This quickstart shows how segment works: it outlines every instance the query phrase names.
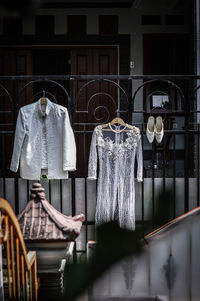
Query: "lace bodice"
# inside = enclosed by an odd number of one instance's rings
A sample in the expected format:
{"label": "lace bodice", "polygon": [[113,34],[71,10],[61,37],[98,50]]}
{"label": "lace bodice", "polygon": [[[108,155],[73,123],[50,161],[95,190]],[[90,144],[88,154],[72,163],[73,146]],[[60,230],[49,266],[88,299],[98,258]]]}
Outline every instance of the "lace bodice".
{"label": "lace bodice", "polygon": [[96,225],[100,224],[104,222],[108,222],[113,220],[117,220],[122,228],[134,229],[135,225],[135,187],[134,183],[135,163],[135,158],[137,158],[137,180],[142,182],[143,172],[143,166],[141,142],[141,137],[139,128],[132,126],[113,126],[109,125],[106,129],[101,126],[97,126],[94,130],[92,138],[90,151],[88,171],[88,179],[97,179],[97,166],[99,166],[97,198],[96,215]]}

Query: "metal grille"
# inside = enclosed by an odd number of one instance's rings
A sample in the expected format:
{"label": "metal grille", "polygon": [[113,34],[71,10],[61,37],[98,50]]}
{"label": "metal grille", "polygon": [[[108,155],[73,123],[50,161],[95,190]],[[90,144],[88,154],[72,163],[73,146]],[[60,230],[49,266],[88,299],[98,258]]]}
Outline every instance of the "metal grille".
{"label": "metal grille", "polygon": [[[5,198],[10,202],[16,213],[21,211],[29,199],[29,192],[32,182],[20,179],[18,174],[13,174],[9,170],[14,138],[14,132],[18,111],[21,106],[37,100],[44,94],[52,101],[67,107],[76,139],[78,158],[77,171],[70,174],[70,180],[42,180],[50,203],[57,209],[65,214],[74,215],[81,212],[85,214],[86,218],[81,235],[77,241],[77,249],[81,254],[86,251],[86,241],[95,239],[94,221],[96,197],[96,181],[87,181],[87,166],[91,135],[95,126],[109,121],[116,116],[120,116],[127,122],[140,127],[142,136],[144,167],[144,182],[136,184],[136,225],[143,228],[150,215],[151,219],[151,230],[155,229],[154,216],[158,201],[157,197],[160,191],[164,191],[169,188],[172,190],[173,202],[173,208],[171,214],[171,219],[199,205],[199,126],[197,122],[200,112],[196,110],[197,104],[197,99],[196,95],[199,88],[196,83],[200,76],[182,76],[164,75],[160,76],[102,75],[89,76],[83,75],[76,76],[52,75],[47,76],[0,76],[0,83],[0,196]],[[161,115],[164,121],[165,133],[162,143],[148,143],[146,136],[146,125],[149,115],[157,116]]]}

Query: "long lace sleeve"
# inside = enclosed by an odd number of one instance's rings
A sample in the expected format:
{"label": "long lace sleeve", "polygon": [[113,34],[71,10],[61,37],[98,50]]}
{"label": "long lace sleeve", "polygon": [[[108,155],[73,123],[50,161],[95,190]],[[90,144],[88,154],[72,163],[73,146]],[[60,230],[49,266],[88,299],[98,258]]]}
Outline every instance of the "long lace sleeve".
{"label": "long lace sleeve", "polygon": [[97,177],[97,151],[96,138],[96,134],[95,129],[92,136],[92,138],[90,148],[89,160],[88,167],[88,179],[93,180],[95,180]]}
{"label": "long lace sleeve", "polygon": [[10,168],[12,172],[17,172],[19,165],[20,158],[21,154],[21,151],[25,135],[26,132],[24,123],[22,111],[20,110],[18,114],[16,126],[14,142],[14,146],[13,151]]}
{"label": "long lace sleeve", "polygon": [[143,180],[143,160],[142,147],[141,138],[140,136],[138,143],[136,151],[137,155],[137,180],[138,182],[142,182]]}

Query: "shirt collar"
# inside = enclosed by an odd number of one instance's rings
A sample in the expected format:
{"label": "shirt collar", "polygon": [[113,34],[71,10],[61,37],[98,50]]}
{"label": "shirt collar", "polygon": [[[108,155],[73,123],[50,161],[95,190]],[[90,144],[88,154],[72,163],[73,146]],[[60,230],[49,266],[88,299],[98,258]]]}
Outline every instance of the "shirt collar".
{"label": "shirt collar", "polygon": [[46,97],[47,102],[46,104],[46,108],[45,112],[43,112],[41,106],[40,102],[41,98],[40,98],[37,103],[38,109],[38,113],[39,111],[40,116],[44,117],[48,116],[49,113],[52,106],[52,102],[47,98]]}

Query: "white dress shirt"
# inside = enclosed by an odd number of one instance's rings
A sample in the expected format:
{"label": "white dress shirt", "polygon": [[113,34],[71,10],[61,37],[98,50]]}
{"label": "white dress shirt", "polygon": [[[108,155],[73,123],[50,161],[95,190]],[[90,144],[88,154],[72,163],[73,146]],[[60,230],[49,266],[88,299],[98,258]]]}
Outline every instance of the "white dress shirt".
{"label": "white dress shirt", "polygon": [[47,102],[45,112],[42,111],[40,100],[32,104],[27,105],[21,108],[18,115],[15,133],[14,146],[10,169],[15,172],[17,172],[20,163],[20,176],[25,179],[35,180],[39,180],[41,175],[41,169],[46,168],[48,172],[48,179],[64,179],[68,178],[68,171],[76,170],[76,148],[74,136],[70,123],[67,109],[65,107],[56,104],[47,99]]}

